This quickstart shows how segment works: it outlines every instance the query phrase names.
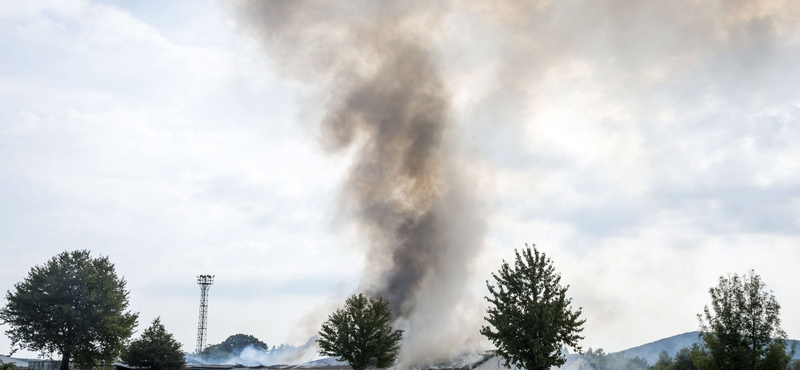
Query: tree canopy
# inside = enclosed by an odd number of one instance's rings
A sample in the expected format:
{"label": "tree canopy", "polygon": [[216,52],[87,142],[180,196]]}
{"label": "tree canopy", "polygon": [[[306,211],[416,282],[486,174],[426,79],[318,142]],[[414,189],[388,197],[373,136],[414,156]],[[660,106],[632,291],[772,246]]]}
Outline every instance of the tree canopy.
{"label": "tree canopy", "polygon": [[397,357],[402,337],[402,330],[393,330],[390,324],[391,314],[387,301],[381,298],[367,298],[362,293],[348,298],[344,307],[335,311],[322,326],[319,336],[320,355],[336,357],[338,361],[347,361],[354,370],[363,370],[371,364],[379,368],[385,368],[391,366]]}
{"label": "tree canopy", "polygon": [[697,367],[695,366],[691,357],[692,349],[687,347],[679,350],[675,355],[673,360],[673,364],[670,370],[697,370]]}
{"label": "tree canopy", "polygon": [[202,355],[207,358],[211,358],[222,359],[233,356],[238,356],[243,350],[249,346],[253,347],[254,349],[266,352],[269,351],[269,346],[252,335],[240,334],[231,335],[224,341],[218,344],[212,345],[203,350]]}
{"label": "tree canopy", "polygon": [[5,363],[2,361],[0,361],[0,370],[18,370],[20,369],[16,364],[12,363]]}
{"label": "tree canopy", "polygon": [[551,260],[537,250],[534,244],[532,249],[526,245],[521,255],[515,248],[515,262],[513,267],[504,261],[498,273],[491,274],[497,283],[496,287],[486,283],[491,296],[486,298],[491,305],[487,310],[486,320],[491,325],[482,327],[480,332],[497,346],[497,354],[503,358],[506,366],[513,365],[529,370],[543,370],[564,364],[566,360],[561,348],[568,346],[579,352],[582,348],[577,345],[577,341],[584,338],[578,334],[583,330],[584,319],[580,319],[581,307],[574,311],[571,307],[571,298],[567,298],[566,293],[569,286],[560,286],[561,275],[556,273]]}
{"label": "tree canopy", "polygon": [[185,361],[184,354],[181,349],[182,345],[175,339],[171,333],[168,333],[158,317],[156,317],[149,328],[145,329],[140,338],[133,341],[130,344],[122,353],[121,360],[130,366],[141,367],[153,370],[181,370],[185,365]]}
{"label": "tree canopy", "polygon": [[691,358],[693,351],[697,351],[692,347],[686,347],[681,349],[675,354],[674,358],[670,357],[668,352],[665,350],[660,353],[658,361],[649,369],[658,370],[697,370]]}
{"label": "tree canopy", "polygon": [[116,359],[136,325],[138,314],[128,311],[128,293],[125,280],[117,276],[113,265],[107,257],[92,258],[89,251],[79,250],[59,254],[41,266],[32,267],[27,277],[6,294],[7,305],[0,310],[0,318],[11,327],[6,332],[12,343],[12,351],[25,348],[46,355],[56,353],[62,354],[61,370],[67,370],[72,357],[81,368],[89,368],[99,363],[109,363]]}
{"label": "tree canopy", "polygon": [[788,354],[786,334],[780,327],[780,306],[772,292],[766,290],[766,285],[754,271],[742,275],[732,274],[720,277],[717,287],[710,287],[711,307],[706,306],[702,314],[698,316],[701,326],[702,345],[694,348],[693,361],[699,370],[785,370],[790,362],[795,351],[794,344]]}
{"label": "tree canopy", "polygon": [[656,363],[650,369],[664,370],[668,370],[672,368],[674,364],[672,357],[669,355],[668,351],[664,350],[659,353],[659,357]]}
{"label": "tree canopy", "polygon": [[648,365],[647,360],[639,357],[630,358],[622,353],[605,353],[603,349],[599,348],[593,351],[591,348],[583,355],[587,360],[594,365],[597,370],[643,370],[648,369]]}

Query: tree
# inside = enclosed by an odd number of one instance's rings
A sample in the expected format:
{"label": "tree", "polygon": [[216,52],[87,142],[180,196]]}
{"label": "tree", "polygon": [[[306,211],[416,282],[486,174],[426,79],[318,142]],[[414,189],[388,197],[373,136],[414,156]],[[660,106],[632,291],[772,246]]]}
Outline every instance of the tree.
{"label": "tree", "polygon": [[18,370],[20,369],[16,364],[12,363],[5,363],[2,361],[0,361],[0,370]]}
{"label": "tree", "polygon": [[11,326],[6,332],[12,343],[12,353],[23,348],[39,352],[43,355],[58,353],[62,355],[61,370],[68,370],[71,357],[81,368],[89,368],[99,363],[109,363],[116,359],[136,325],[138,314],[127,311],[128,305],[128,293],[125,289],[126,283],[124,279],[117,276],[113,265],[107,257],[92,258],[88,250],[60,253],[43,265],[33,267],[24,280],[14,285],[14,289],[6,294],[7,305],[0,310],[0,319]]}
{"label": "tree", "polygon": [[630,358],[619,352],[618,353],[608,354],[604,352],[602,348],[598,348],[595,352],[590,348],[584,355],[585,359],[591,363],[595,369],[600,370],[643,370],[648,368],[647,360],[639,357]]}
{"label": "tree", "polygon": [[251,335],[247,335],[239,333],[239,334],[231,335],[221,343],[209,346],[203,352],[203,354],[216,354],[233,355],[241,353],[246,347],[251,346],[255,349],[263,351],[268,351],[270,346]]}
{"label": "tree", "polygon": [[655,370],[697,370],[692,360],[692,348],[686,347],[678,351],[675,355],[674,359],[670,357],[667,351],[663,351],[659,354],[659,358],[656,364],[649,368]]}
{"label": "tree", "polygon": [[132,341],[128,347],[122,353],[121,360],[130,366],[141,367],[154,370],[181,370],[185,365],[185,361],[184,354],[181,349],[182,344],[175,340],[172,334],[167,332],[160,320],[160,316],[153,320],[151,326],[145,330],[139,339]]}
{"label": "tree", "polygon": [[403,330],[393,330],[390,324],[391,312],[387,301],[382,298],[368,298],[361,294],[351,296],[347,299],[344,307],[335,311],[322,326],[318,341],[320,349],[319,354],[336,357],[338,361],[347,361],[354,370],[363,370],[371,364],[379,368],[385,368],[391,366],[397,358]]}
{"label": "tree", "polygon": [[720,277],[717,286],[709,289],[712,300],[711,307],[706,306],[702,315],[698,315],[701,327],[702,345],[697,347],[693,356],[694,362],[700,370],[785,370],[795,352],[795,345],[787,352],[786,334],[780,327],[780,306],[771,291],[766,291],[766,286],[761,279],[754,271],[741,275],[735,274]]}
{"label": "tree", "polygon": [[533,251],[527,244],[521,255],[515,248],[515,263],[513,268],[504,260],[499,272],[491,274],[497,283],[497,288],[486,282],[491,297],[485,297],[491,305],[487,310],[486,320],[491,325],[482,327],[480,332],[497,346],[497,354],[503,358],[505,366],[513,365],[529,370],[543,370],[564,364],[566,360],[561,348],[568,346],[580,353],[581,347],[577,345],[577,341],[584,338],[578,334],[583,330],[584,319],[579,319],[582,308],[572,311],[570,298],[565,297],[569,286],[560,286],[561,275],[556,273],[551,260],[533,246]]}
{"label": "tree", "polygon": [[674,367],[674,363],[668,352],[664,350],[659,353],[659,357],[656,363],[650,368],[656,370],[654,369],[661,370],[672,370]]}
{"label": "tree", "polygon": [[673,370],[697,370],[697,368],[694,364],[691,357],[692,350],[688,347],[681,349],[675,354],[673,364]]}

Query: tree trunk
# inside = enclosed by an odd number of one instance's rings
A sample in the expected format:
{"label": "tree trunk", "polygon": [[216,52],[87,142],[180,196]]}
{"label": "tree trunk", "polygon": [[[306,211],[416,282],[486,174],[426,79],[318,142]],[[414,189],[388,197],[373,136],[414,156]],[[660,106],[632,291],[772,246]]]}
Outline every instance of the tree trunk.
{"label": "tree trunk", "polygon": [[65,350],[62,354],[62,358],[61,363],[60,370],[69,370],[70,352]]}

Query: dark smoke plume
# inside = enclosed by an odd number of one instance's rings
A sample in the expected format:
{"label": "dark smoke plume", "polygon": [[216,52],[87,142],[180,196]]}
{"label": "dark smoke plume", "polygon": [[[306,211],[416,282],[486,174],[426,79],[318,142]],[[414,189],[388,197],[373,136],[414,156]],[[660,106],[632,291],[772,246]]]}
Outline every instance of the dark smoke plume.
{"label": "dark smoke plume", "polygon": [[368,241],[367,268],[364,287],[369,293],[389,299],[396,318],[396,325],[406,329],[406,340],[400,360],[410,363],[453,355],[442,351],[458,350],[467,336],[461,335],[454,310],[464,297],[469,274],[467,266],[482,245],[485,226],[477,206],[475,181],[470,179],[470,169],[458,157],[457,132],[450,117],[450,95],[443,82],[437,55],[432,49],[430,37],[440,25],[440,18],[446,4],[436,2],[326,1],[271,0],[236,2],[242,26],[263,42],[283,73],[322,90],[325,109],[319,114],[321,142],[332,151],[356,148],[356,157],[342,189],[342,210],[349,215]]}
{"label": "dark smoke plume", "polygon": [[[594,141],[594,128],[616,134],[616,127],[633,127],[630,142],[662,149],[653,152],[676,153],[671,146],[661,147],[666,132],[707,119],[718,120],[716,113],[703,118],[709,104],[722,112],[753,116],[744,107],[769,107],[768,100],[787,102],[798,74],[785,61],[796,60],[800,6],[792,0],[684,0],[643,2],[632,0],[233,0],[241,27],[261,41],[283,75],[302,82],[313,97],[305,110],[307,120],[320,124],[316,132],[326,148],[355,154],[354,164],[342,187],[342,210],[367,238],[368,260],[363,289],[391,300],[400,326],[407,330],[401,358],[408,364],[427,358],[451,355],[458,339],[477,332],[478,323],[462,324],[457,315],[482,318],[482,312],[464,313],[468,267],[481,248],[484,232],[475,165],[466,164],[459,145],[459,127],[478,133],[482,153],[507,154],[516,150],[519,156],[496,156],[494,162],[505,168],[530,164],[529,154],[544,167],[570,162],[573,142],[550,141],[547,137],[563,127],[593,128],[574,135]],[[616,310],[587,310],[590,326],[624,321]],[[616,155],[588,161],[597,173],[612,177]],[[503,125],[525,128],[492,145],[491,136]],[[674,161],[655,153],[645,168]],[[565,223],[564,215],[550,214],[550,221]],[[551,149],[527,151],[526,145],[543,145]],[[595,302],[608,302],[607,296],[595,296]],[[586,289],[588,297],[604,290]],[[453,111],[462,115],[454,125]],[[619,150],[616,146],[599,152]]]}

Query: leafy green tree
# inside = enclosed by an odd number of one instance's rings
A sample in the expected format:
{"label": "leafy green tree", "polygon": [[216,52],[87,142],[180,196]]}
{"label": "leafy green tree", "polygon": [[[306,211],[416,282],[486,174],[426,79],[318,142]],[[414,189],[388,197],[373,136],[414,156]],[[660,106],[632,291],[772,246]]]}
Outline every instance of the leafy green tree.
{"label": "leafy green tree", "polygon": [[12,343],[12,353],[19,349],[27,349],[45,354],[61,353],[61,370],[68,370],[71,358],[82,368],[89,368],[99,363],[109,363],[116,359],[137,323],[138,314],[128,311],[128,293],[125,280],[117,276],[113,265],[107,257],[92,258],[88,250],[60,253],[43,265],[33,267],[26,278],[6,294],[7,305],[0,310],[0,319],[11,327],[6,332]]}
{"label": "leafy green tree", "polygon": [[269,346],[252,335],[247,335],[239,333],[241,334],[230,335],[226,340],[221,343],[210,346],[203,350],[202,355],[208,358],[225,358],[238,355],[246,348],[250,346],[257,350],[268,352],[269,350]]}
{"label": "leafy green tree", "polygon": [[663,351],[659,353],[659,357],[656,363],[650,368],[656,370],[671,370],[674,368],[674,364],[673,360],[667,351],[663,349]]}
{"label": "leafy green tree", "polygon": [[691,357],[691,349],[687,347],[680,350],[675,354],[674,358],[670,357],[667,351],[662,351],[659,355],[659,360],[649,369],[658,370],[697,370],[697,368],[694,364]]}
{"label": "leafy green tree", "polygon": [[385,368],[391,366],[397,358],[403,330],[393,330],[390,324],[391,314],[387,301],[382,298],[368,298],[361,294],[351,296],[347,299],[344,307],[335,311],[322,326],[318,342],[320,349],[319,353],[326,356],[336,357],[338,361],[347,361],[354,370],[363,370],[371,364],[379,368]]}
{"label": "leafy green tree", "polygon": [[680,350],[675,354],[673,362],[673,370],[697,370],[697,368],[694,364],[691,357],[691,349],[687,347]]}
{"label": "leafy green tree", "polygon": [[497,282],[497,287],[487,284],[491,297],[485,297],[492,305],[488,310],[486,319],[490,326],[483,326],[480,332],[497,346],[497,354],[503,358],[506,366],[513,365],[529,370],[543,370],[564,364],[566,359],[561,349],[567,345],[580,353],[581,347],[577,345],[577,341],[584,338],[578,334],[583,330],[584,319],[579,319],[582,308],[572,311],[570,298],[565,297],[569,286],[560,286],[561,275],[556,273],[551,260],[537,250],[534,244],[532,249],[526,245],[521,255],[516,249],[514,268],[504,261],[498,273],[492,275]]}
{"label": "leafy green tree", "polygon": [[168,333],[158,317],[156,317],[149,328],[145,329],[140,338],[133,341],[130,344],[122,353],[121,360],[131,366],[140,367],[155,370],[179,370],[185,367],[185,361],[184,354],[181,349],[182,345],[175,339],[171,333]]}
{"label": "leafy green tree", "polygon": [[621,353],[606,354],[601,347],[595,351],[590,348],[584,356],[588,361],[592,363],[597,370],[643,370],[648,368],[647,360],[639,357],[630,358]]}
{"label": "leafy green tree", "polygon": [[701,325],[702,345],[695,348],[692,359],[699,370],[786,370],[795,352],[794,344],[787,354],[786,334],[780,327],[780,306],[771,291],[766,291],[766,286],[761,279],[754,271],[741,275],[735,274],[720,277],[718,285],[709,290],[712,299],[711,308],[706,306],[702,315],[697,315]]}
{"label": "leafy green tree", "polygon": [[648,363],[646,359],[637,356],[631,359],[630,358],[630,363],[634,369],[647,369],[648,367]]}
{"label": "leafy green tree", "polygon": [[5,363],[2,361],[0,361],[0,370],[18,370],[20,369],[16,364],[12,363]]}
{"label": "leafy green tree", "polygon": [[711,359],[706,344],[701,345],[695,342],[690,348],[690,352],[691,360],[698,370],[705,370],[712,369]]}
{"label": "leafy green tree", "polygon": [[796,349],[794,343],[788,353],[787,351],[787,341],[782,338],[776,338],[769,344],[768,344],[766,352],[763,358],[759,361],[758,368],[766,370],[786,370],[791,362]]}

